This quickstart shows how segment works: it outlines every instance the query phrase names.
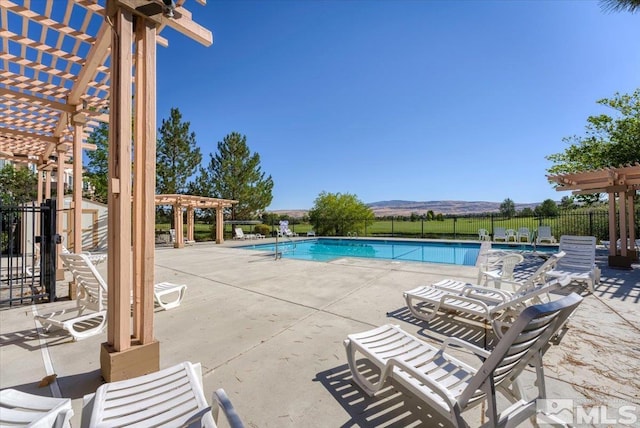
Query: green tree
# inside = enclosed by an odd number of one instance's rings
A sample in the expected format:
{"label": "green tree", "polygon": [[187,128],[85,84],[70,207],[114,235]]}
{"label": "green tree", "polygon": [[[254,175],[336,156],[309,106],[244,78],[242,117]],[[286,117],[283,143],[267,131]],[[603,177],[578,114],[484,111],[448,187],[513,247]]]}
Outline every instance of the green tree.
{"label": "green tree", "polygon": [[0,201],[6,205],[16,205],[30,202],[36,199],[37,195],[37,176],[25,166],[19,165],[15,166],[11,164],[6,164],[0,171]]}
{"label": "green tree", "polygon": [[501,214],[507,218],[511,218],[515,216],[516,212],[515,203],[510,198],[506,198],[501,204],[499,208]]}
{"label": "green tree", "polygon": [[273,180],[270,175],[266,178],[260,167],[260,155],[256,153],[251,153],[246,141],[246,136],[233,132],[224,137],[223,141],[218,143],[216,155],[210,153],[210,162],[205,168],[201,167],[193,187],[204,196],[238,200],[238,204],[234,204],[231,209],[231,220],[239,219],[244,220],[253,218],[257,212],[265,209],[272,201]]}
{"label": "green tree", "polygon": [[309,218],[315,230],[319,235],[332,236],[344,236],[349,232],[357,232],[362,235],[366,224],[374,219],[374,214],[370,207],[359,200],[356,195],[347,193],[330,193],[322,191],[315,200],[314,205],[309,212]]}
{"label": "green tree", "polygon": [[169,120],[163,119],[159,132],[156,155],[157,167],[156,193],[161,194],[179,194],[187,192],[187,181],[194,174],[202,159],[200,149],[196,144],[196,138],[195,133],[190,131],[190,122],[183,122],[181,112],[176,108],[171,108]]}
{"label": "green tree", "polygon": [[551,199],[547,199],[542,202],[542,204],[537,206],[534,211],[537,216],[546,217],[554,217],[559,214],[559,210],[558,206],[555,201]]}
{"label": "green tree", "polygon": [[86,166],[87,171],[84,175],[84,179],[94,188],[93,198],[98,201],[106,204],[108,200],[108,135],[109,125],[105,123],[101,123],[88,137],[87,142],[96,145],[96,150],[92,151],[87,151],[88,162]]}
{"label": "green tree", "polygon": [[600,0],[600,4],[605,11],[610,11],[614,12],[623,11],[627,11],[633,13],[640,10],[640,0]]}
{"label": "green tree", "polygon": [[[604,114],[587,117],[586,134],[582,136],[565,137],[563,141],[569,145],[563,152],[546,156],[554,164],[547,170],[551,174],[561,174],[579,172],[608,167],[618,167],[633,164],[640,162],[640,89],[636,89],[632,95],[616,93],[613,98],[600,99],[597,103],[611,108],[617,112],[615,117]],[[578,195],[577,199],[590,204],[599,200],[599,194],[592,195]]]}
{"label": "green tree", "polygon": [[561,199],[560,204],[560,208],[564,210],[573,209],[577,208],[577,207],[572,196],[563,196]]}
{"label": "green tree", "polygon": [[519,212],[519,216],[522,217],[530,217],[534,216],[534,212],[531,208],[527,207],[525,207]]}

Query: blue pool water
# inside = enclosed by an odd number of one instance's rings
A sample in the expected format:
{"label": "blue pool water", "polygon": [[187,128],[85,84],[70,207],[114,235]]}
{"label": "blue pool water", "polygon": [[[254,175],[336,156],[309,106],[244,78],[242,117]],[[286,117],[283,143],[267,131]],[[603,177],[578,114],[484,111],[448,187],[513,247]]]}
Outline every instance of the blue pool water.
{"label": "blue pool water", "polygon": [[[456,242],[423,242],[392,240],[322,238],[308,240],[292,241],[286,241],[278,244],[278,251],[283,257],[289,258],[318,261],[329,261],[344,257],[355,257],[407,261],[439,263],[474,266],[480,250],[480,244]],[[494,244],[491,248],[518,251],[533,251],[532,246],[527,244]],[[238,247],[245,249],[266,251],[275,254],[275,244],[260,244]],[[537,252],[557,252],[557,247],[547,246],[537,248]]]}
{"label": "blue pool water", "polygon": [[[286,258],[291,258],[318,261],[329,261],[344,257],[355,257],[407,261],[441,263],[474,266],[480,249],[479,244],[469,243],[443,243],[399,241],[356,239],[341,239],[319,238],[318,239],[279,243],[278,250]],[[239,248],[275,252],[275,244],[257,244],[259,245],[244,246]]]}

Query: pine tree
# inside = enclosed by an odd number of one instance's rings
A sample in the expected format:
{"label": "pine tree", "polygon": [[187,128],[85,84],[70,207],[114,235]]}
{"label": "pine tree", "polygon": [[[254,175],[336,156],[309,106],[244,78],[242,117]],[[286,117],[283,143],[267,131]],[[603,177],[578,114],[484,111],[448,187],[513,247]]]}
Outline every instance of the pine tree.
{"label": "pine tree", "polygon": [[273,180],[270,175],[266,177],[260,166],[260,157],[258,153],[251,153],[246,142],[246,136],[233,132],[224,137],[223,141],[217,143],[218,152],[210,155],[210,161],[206,168],[200,168],[200,174],[197,179],[194,187],[201,195],[226,199],[238,200],[240,202],[231,208],[231,219],[252,219],[258,211],[266,208],[272,201]]}
{"label": "pine tree", "polygon": [[190,132],[190,122],[183,122],[181,112],[176,108],[172,108],[168,120],[163,120],[160,128],[156,154],[157,167],[156,188],[156,194],[177,194],[184,193],[188,190],[187,183],[188,179],[194,174],[202,159],[200,149],[196,144],[195,132]]}

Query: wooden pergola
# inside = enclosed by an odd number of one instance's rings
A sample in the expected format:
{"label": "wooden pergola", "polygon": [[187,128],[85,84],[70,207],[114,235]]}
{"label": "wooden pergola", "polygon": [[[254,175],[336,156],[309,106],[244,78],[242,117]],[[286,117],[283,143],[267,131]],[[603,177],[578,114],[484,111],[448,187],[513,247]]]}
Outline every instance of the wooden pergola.
{"label": "wooden pergola", "polygon": [[57,194],[60,202],[64,190],[62,177],[64,168],[73,168],[74,252],[81,252],[82,150],[93,148],[86,144],[87,135],[102,121],[109,123],[108,224],[108,318],[107,342],[102,345],[100,358],[103,377],[109,382],[159,370],[159,344],[154,337],[153,312],[156,149],[156,44],[168,46],[168,40],[158,34],[167,26],[206,46],[212,45],[212,33],[192,20],[192,13],[184,7],[185,0],[73,0],[0,0],[0,40],[2,44],[0,91],[0,158],[36,165],[38,172],[38,199],[50,197],[51,170],[58,171]]}
{"label": "wooden pergola", "polygon": [[[609,201],[609,240],[611,244],[609,248],[609,266],[630,267],[631,261],[637,257],[634,244],[636,238],[635,231],[635,219],[634,198],[640,187],[640,164],[617,168],[606,168],[584,172],[553,175],[547,176],[549,180],[556,183],[556,191],[571,191],[575,194],[607,193]],[[618,212],[620,233],[618,237],[616,224],[616,212]],[[616,242],[619,238],[622,245],[618,253]],[[616,201],[618,201],[619,208],[616,210]]]}
{"label": "wooden pergola", "polygon": [[182,213],[186,208],[187,216],[187,240],[194,241],[195,209],[216,209],[216,243],[220,244],[224,242],[223,232],[224,230],[224,208],[228,208],[240,201],[234,200],[222,199],[179,194],[163,194],[155,196],[155,206],[172,206],[176,233],[176,239],[174,243],[175,248],[184,248],[184,237]]}

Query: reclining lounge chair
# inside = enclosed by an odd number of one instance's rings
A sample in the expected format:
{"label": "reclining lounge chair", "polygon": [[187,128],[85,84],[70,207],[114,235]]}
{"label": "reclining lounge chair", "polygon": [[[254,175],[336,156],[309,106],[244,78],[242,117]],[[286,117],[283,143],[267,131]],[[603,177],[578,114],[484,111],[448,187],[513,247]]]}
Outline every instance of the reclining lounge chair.
{"label": "reclining lounge chair", "polygon": [[0,390],[0,426],[4,427],[15,426],[37,427],[70,428],[70,420],[74,413],[72,409],[71,399],[67,398],[58,398],[36,395],[27,393],[13,389]]}
{"label": "reclining lounge chair", "polygon": [[595,285],[600,283],[600,269],[595,265],[596,238],[592,236],[577,236],[563,235],[560,239],[560,251],[564,252],[566,256],[558,262],[555,268],[546,273],[551,277],[560,277],[564,276],[569,278],[573,281],[586,283],[588,290],[593,293]]}
{"label": "reclining lounge chair", "polygon": [[97,389],[96,393],[85,395],[83,401],[83,420],[89,421],[82,424],[90,427],[133,426],[202,427],[215,428],[219,411],[221,407],[231,428],[242,428],[243,424],[222,388],[214,392],[214,400],[217,404],[212,411],[203,393],[201,368],[199,364],[184,362],[163,370],[131,379],[103,384]]}
{"label": "reclining lounge chair", "polygon": [[[344,342],[349,366],[356,384],[362,388],[367,395],[373,395],[383,387],[387,379],[392,378],[431,408],[450,420],[454,426],[469,427],[463,416],[463,412],[487,400],[488,426],[517,426],[526,420],[535,416],[537,399],[546,399],[542,356],[549,341],[583,299],[574,293],[557,301],[529,307],[524,310],[491,352],[485,350],[456,338],[448,338],[439,349],[401,330],[398,326],[387,325],[362,333],[349,335]],[[536,372],[537,397],[526,401],[518,379],[519,375],[527,365],[534,365]],[[361,354],[379,369],[380,375],[378,382],[374,384],[357,369],[357,353]],[[448,345],[459,346],[477,355],[480,361],[477,368],[467,364],[447,353]],[[496,401],[496,388],[513,404],[498,415]]]}

